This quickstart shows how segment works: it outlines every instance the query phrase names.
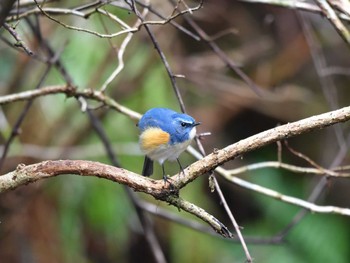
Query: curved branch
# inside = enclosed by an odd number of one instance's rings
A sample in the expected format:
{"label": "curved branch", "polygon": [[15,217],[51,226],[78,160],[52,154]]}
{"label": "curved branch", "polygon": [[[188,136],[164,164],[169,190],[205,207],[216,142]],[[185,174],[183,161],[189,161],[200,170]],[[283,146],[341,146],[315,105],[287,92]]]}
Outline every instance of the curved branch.
{"label": "curved branch", "polygon": [[151,195],[157,199],[165,201],[194,215],[206,222],[218,233],[227,238],[232,238],[233,236],[225,226],[221,222],[201,208],[180,198],[172,187],[167,187],[162,180],[155,180],[145,177],[124,169],[97,162],[80,160],[58,160],[56,161],[44,161],[40,163],[29,165],[20,164],[15,170],[4,175],[0,176],[0,193],[9,190],[14,189],[20,186],[35,182],[39,180],[65,174],[74,174],[84,176],[93,176],[110,180],[127,186],[138,192],[143,192]]}
{"label": "curved branch", "polygon": [[111,98],[100,91],[89,89],[83,90],[79,90],[75,87],[68,85],[56,85],[52,86],[49,86],[34,90],[30,90],[3,96],[0,96],[0,105],[2,105],[18,101],[22,101],[34,98],[51,94],[66,94],[67,97],[83,97],[87,99],[91,99],[102,103],[125,115],[134,120],[140,120],[141,114],[131,110],[127,107],[123,106]]}
{"label": "curved branch", "polygon": [[215,150],[210,154],[189,166],[185,171],[186,175],[178,174],[172,177],[175,187],[181,188],[201,175],[211,171],[217,167],[237,157],[272,143],[309,132],[327,127],[332,125],[350,120],[350,106],[348,106],[337,110],[314,116],[294,122],[279,126],[275,128],[267,130],[237,142],[219,150]]}
{"label": "curved branch", "polygon": [[81,160],[52,160],[48,161],[44,161],[39,163],[28,165],[21,164],[17,166],[17,169],[4,175],[0,176],[0,193],[9,190],[13,189],[19,186],[24,185],[38,181],[38,180],[52,177],[64,174],[74,174],[84,176],[93,176],[106,179],[123,184],[132,188],[136,191],[147,193],[152,195],[158,199],[169,192],[164,186],[164,184],[160,179],[159,181],[144,177],[130,171],[120,168],[97,162]]}

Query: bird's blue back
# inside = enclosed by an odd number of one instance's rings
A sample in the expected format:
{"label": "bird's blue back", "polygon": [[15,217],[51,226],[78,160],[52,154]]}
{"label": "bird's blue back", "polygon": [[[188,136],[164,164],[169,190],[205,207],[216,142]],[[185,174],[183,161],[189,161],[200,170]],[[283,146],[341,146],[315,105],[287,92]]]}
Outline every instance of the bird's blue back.
{"label": "bird's blue back", "polygon": [[195,120],[190,116],[186,114],[178,113],[172,110],[165,108],[153,108],[146,112],[142,117],[138,125],[140,130],[142,132],[148,128],[153,127],[159,128],[166,132],[170,134],[170,144],[174,144],[183,142],[189,139],[189,133],[193,126],[189,125],[188,127],[182,127],[181,124],[183,122],[190,124],[195,123]]}

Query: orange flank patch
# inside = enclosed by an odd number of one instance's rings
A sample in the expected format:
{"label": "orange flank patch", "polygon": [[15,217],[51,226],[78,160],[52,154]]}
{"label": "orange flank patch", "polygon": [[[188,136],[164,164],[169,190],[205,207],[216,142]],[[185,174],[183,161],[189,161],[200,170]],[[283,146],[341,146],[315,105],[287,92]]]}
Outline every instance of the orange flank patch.
{"label": "orange flank patch", "polygon": [[159,128],[152,127],[147,129],[141,134],[140,139],[140,143],[142,150],[147,152],[150,151],[154,150],[158,147],[160,146],[168,143],[170,139],[170,135]]}

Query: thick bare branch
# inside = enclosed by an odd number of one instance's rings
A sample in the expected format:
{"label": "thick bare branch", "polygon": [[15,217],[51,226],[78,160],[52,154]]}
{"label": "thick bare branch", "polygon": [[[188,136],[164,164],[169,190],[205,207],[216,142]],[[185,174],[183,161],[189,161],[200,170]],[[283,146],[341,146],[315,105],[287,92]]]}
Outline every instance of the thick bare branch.
{"label": "thick bare branch", "polygon": [[35,164],[29,165],[20,164],[15,170],[0,177],[0,193],[9,190],[14,189],[20,186],[35,182],[42,179],[54,177],[59,175],[70,174],[74,174],[84,176],[93,176],[110,180],[127,186],[138,192],[143,192],[151,195],[157,199],[165,201],[178,207],[202,219],[211,225],[214,230],[225,237],[232,237],[232,235],[222,223],[214,217],[199,207],[180,198],[172,188],[164,184],[163,180],[154,180],[150,178],[139,175],[127,170],[113,166],[96,162],[80,160],[58,160],[56,161],[46,161]]}
{"label": "thick bare branch", "polygon": [[186,172],[187,176],[181,176],[177,175],[174,179],[176,183],[176,187],[180,188],[197,178],[199,176],[206,173],[227,162],[239,156],[267,145],[274,142],[296,136],[305,133],[324,128],[334,124],[350,120],[350,106],[337,110],[314,116],[291,123],[290,123],[273,128],[257,134],[230,145],[220,150],[216,150],[202,159],[194,163],[188,167]]}
{"label": "thick bare branch", "polygon": [[0,192],[3,192],[7,190],[13,189],[19,186],[35,182],[39,180],[65,174],[77,174],[83,176],[94,176],[107,179],[113,181],[126,185],[137,191],[158,195],[164,195],[164,185],[161,181],[157,181],[144,177],[138,175],[129,171],[116,167],[96,162],[75,160],[58,160],[56,161],[46,161],[35,164],[29,165],[20,164],[15,170],[0,177]]}

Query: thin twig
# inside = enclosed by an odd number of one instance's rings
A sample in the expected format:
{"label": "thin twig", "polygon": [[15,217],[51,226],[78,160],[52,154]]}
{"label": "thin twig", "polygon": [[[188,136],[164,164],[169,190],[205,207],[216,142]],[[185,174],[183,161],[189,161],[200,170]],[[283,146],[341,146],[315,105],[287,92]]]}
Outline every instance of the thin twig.
{"label": "thin twig", "polygon": [[44,15],[51,20],[55,22],[68,29],[78,31],[88,33],[97,36],[101,38],[113,38],[120,35],[132,32],[135,32],[139,31],[140,28],[129,28],[122,30],[119,31],[115,33],[109,34],[102,34],[95,31],[83,28],[72,26],[66,24],[50,15],[38,4],[36,0],[33,0],[37,3],[37,7],[39,8],[43,15]]}
{"label": "thin twig", "polygon": [[[287,203],[300,207],[312,212],[317,213],[331,213],[343,215],[350,216],[350,208],[344,208],[332,206],[323,206],[317,205],[309,201],[286,195],[280,193],[271,189],[252,183],[234,176],[228,171],[221,167],[216,167],[215,171],[224,177],[228,181],[245,189],[253,191],[261,194],[278,200]],[[203,160],[207,161],[207,156],[203,158],[201,154],[194,149],[189,147],[191,154],[200,160],[193,164],[204,161]]]}
{"label": "thin twig", "polygon": [[331,170],[326,169],[321,167],[321,169],[315,168],[306,167],[302,167],[284,163],[277,161],[265,161],[267,162],[262,162],[251,164],[237,168],[229,170],[227,171],[232,175],[236,175],[241,174],[245,172],[251,171],[259,169],[269,168],[284,169],[292,172],[299,173],[313,174],[320,175],[326,175],[334,177],[350,177],[350,173],[342,173]]}
{"label": "thin twig", "polygon": [[49,42],[42,36],[40,28],[40,24],[38,20],[38,17],[35,17],[35,24],[33,23],[31,19],[26,19],[26,21],[31,29],[34,35],[37,39],[41,46],[46,52],[48,54],[48,58],[46,58],[46,64],[53,64],[60,73],[68,85],[71,85],[73,82],[72,78],[64,66],[60,57],[61,53],[63,52],[63,48],[59,49],[61,50],[56,51],[52,48]]}
{"label": "thin twig", "polygon": [[[169,23],[175,27],[177,29],[187,35],[191,37],[197,41],[201,41],[200,40],[199,36],[190,31],[181,25],[177,23],[173,20],[170,20]],[[148,5],[148,6],[143,3],[144,2],[138,1],[136,0],[136,3],[141,6],[145,8],[148,8],[151,13],[154,14],[163,20],[167,18],[164,16],[159,12],[155,10],[152,6]]]}
{"label": "thin twig", "polygon": [[317,4],[330,22],[339,34],[348,45],[350,45],[350,33],[343,23],[342,22],[336,13],[326,0],[315,0]]}
{"label": "thin twig", "polygon": [[[310,165],[314,167],[320,171],[327,170],[319,165],[309,157],[302,153],[292,148],[289,144],[287,140],[284,140],[284,144],[289,151],[296,156],[304,160],[310,164]],[[324,172],[324,173],[331,174],[334,176],[336,174],[329,173],[325,171]]]}
{"label": "thin twig", "polygon": [[[180,107],[182,111],[182,112],[186,112],[185,106],[178,87],[177,84],[175,75],[174,75],[168,62],[155,37],[155,36],[148,25],[144,24],[145,28],[150,38],[164,65],[171,82],[173,88],[178,101],[179,101]],[[130,6],[133,11],[142,22],[144,23],[144,19],[138,10],[137,11],[136,5],[134,0],[131,0]]]}
{"label": "thin twig", "polygon": [[53,15],[73,15],[84,18],[87,15],[84,13],[73,9],[63,8],[43,7],[42,6],[41,10],[38,8],[34,8],[21,13],[17,15],[8,16],[6,20],[8,22],[18,21],[19,20],[35,14],[42,14],[42,10],[43,11],[48,14]]}
{"label": "thin twig", "polygon": [[223,194],[217,180],[216,179],[214,175],[213,178],[213,179],[216,191],[217,191],[221,201],[235,229],[239,240],[242,246],[246,256],[247,262],[252,262],[252,258],[249,251],[243,236],[240,230],[240,228],[232,213],[232,212],[226,201],[226,199]]}
{"label": "thin twig", "polygon": [[34,53],[25,43],[14,29],[9,24],[5,23],[3,24],[4,28],[15,38],[16,42],[14,45],[14,46],[22,48],[26,53],[30,56],[34,55]]}
{"label": "thin twig", "polygon": [[[58,19],[55,18],[48,13],[38,4],[37,0],[34,0],[37,5],[37,6],[41,13],[49,19],[68,29],[87,33],[97,36],[101,38],[113,38],[123,34],[132,33],[134,33],[140,30],[142,26],[153,25],[164,25],[168,23],[172,20],[179,16],[189,12],[189,10],[184,11],[176,14],[164,20],[158,21],[144,21],[143,19],[141,24],[137,27],[132,27],[134,28],[129,27],[123,30],[121,30],[115,33],[109,34],[102,34],[95,31],[79,27],[69,25],[64,23]],[[190,10],[196,10],[196,8],[192,9]]]}
{"label": "thin twig", "polygon": [[[138,206],[149,213],[158,217],[165,218],[163,219],[169,220],[184,226],[195,230],[201,233],[204,233],[213,236],[217,238],[218,236],[213,230],[213,229],[203,224],[191,219],[182,217],[178,213],[174,213],[170,211],[152,203],[145,201],[141,199],[137,199]],[[269,237],[265,238],[261,237],[250,237],[245,236],[246,243],[257,244],[279,244],[284,241],[276,237]],[[241,241],[235,236],[230,239],[225,239],[225,240],[236,243]]]}
{"label": "thin twig", "polygon": [[204,30],[197,25],[191,17],[185,16],[184,18],[186,21],[195,31],[201,38],[201,40],[205,42],[222,61],[234,72],[253,90],[256,94],[261,95],[262,93],[261,88],[257,85],[240,69],[238,65],[229,58],[222,50],[213,40],[210,36],[208,36]]}
{"label": "thin twig", "polygon": [[163,200],[179,208],[192,214],[206,222],[210,225],[211,225],[214,230],[222,236],[226,238],[232,238],[233,236],[231,232],[217,219],[209,214],[203,209],[177,196],[173,195],[168,195],[161,199],[162,200]]}
{"label": "thin twig", "polygon": [[65,94],[69,97],[79,97],[81,96],[88,99],[92,99],[101,102],[115,110],[128,116],[132,119],[136,121],[140,119],[141,114],[131,110],[128,108],[123,106],[108,96],[99,91],[91,90],[89,89],[80,91],[73,87],[69,85],[57,85],[55,86],[50,86],[42,88],[38,90],[32,90],[4,96],[0,96],[0,105],[6,104],[11,102],[27,100],[31,98],[34,98],[51,94]]}
{"label": "thin twig", "polygon": [[[104,92],[109,84],[111,83],[122,70],[124,68],[124,64],[123,57],[127,46],[131,40],[133,35],[133,33],[128,33],[127,35],[122,42],[118,51],[117,58],[118,56],[118,65],[117,67],[107,79],[103,84],[101,87],[101,92]],[[137,20],[133,27],[137,27],[141,25],[141,20]],[[142,16],[144,16],[147,14],[148,10],[148,9],[145,8],[143,11]],[[100,12],[103,12],[101,9]]]}
{"label": "thin twig", "polygon": [[[283,7],[300,10],[302,11],[306,11],[319,14],[323,14],[321,8],[316,5],[306,1],[301,0],[281,1],[261,0],[240,0],[238,1],[249,3],[258,3]],[[347,15],[343,13],[339,15],[340,18],[344,20],[350,20],[350,16]]]}
{"label": "thin twig", "polygon": [[[4,147],[0,160],[0,170],[2,169],[4,162],[12,142],[15,138],[20,132],[20,126],[21,126],[33,103],[33,98],[28,98],[27,102],[23,108],[11,131],[9,138],[5,141]],[[46,67],[46,68],[38,83],[33,91],[38,91],[41,86],[48,75],[49,72],[51,68],[51,64]]]}

